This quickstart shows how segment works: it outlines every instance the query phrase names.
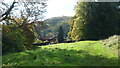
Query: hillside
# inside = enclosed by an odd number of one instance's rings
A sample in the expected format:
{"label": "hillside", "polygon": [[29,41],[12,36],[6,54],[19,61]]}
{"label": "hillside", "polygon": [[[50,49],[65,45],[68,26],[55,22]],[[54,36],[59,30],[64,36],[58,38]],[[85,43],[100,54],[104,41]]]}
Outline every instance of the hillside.
{"label": "hillside", "polygon": [[68,16],[63,16],[59,17],[54,17],[46,20],[46,22],[44,24],[46,25],[45,29],[41,30],[40,29],[40,33],[42,37],[46,36],[50,36],[57,35],[58,31],[58,29],[61,25],[63,27],[64,31],[64,36],[66,39],[67,35],[68,31],[69,33],[69,29],[70,27],[68,23],[70,21],[70,17]]}
{"label": "hillside", "polygon": [[[45,66],[43,65],[48,66],[79,66],[77,65],[82,66],[114,66],[118,65],[118,53],[113,52],[109,47],[107,48],[99,41],[78,41],[80,42],[70,43],[63,43],[51,45],[43,46],[38,46],[38,48],[30,51],[31,50],[29,50],[22,52],[16,53],[12,53],[5,55],[3,55],[3,60],[2,58],[3,64],[3,66],[13,66],[11,65],[15,66],[19,65],[24,66],[42,66],[40,65]],[[117,52],[117,49],[116,50]]]}
{"label": "hillside", "polygon": [[44,22],[52,26],[54,26],[61,22],[65,21],[66,20],[70,20],[70,17],[68,16],[61,16],[59,17],[55,17],[47,19],[47,22]]}

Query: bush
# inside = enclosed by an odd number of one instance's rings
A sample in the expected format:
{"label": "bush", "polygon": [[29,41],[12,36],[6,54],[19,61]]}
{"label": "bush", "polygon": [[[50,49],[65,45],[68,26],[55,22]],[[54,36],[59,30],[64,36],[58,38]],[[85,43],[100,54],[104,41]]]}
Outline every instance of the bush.
{"label": "bush", "polygon": [[3,42],[2,46],[3,48],[3,53],[7,52],[22,51],[26,49],[30,49],[33,47],[31,46],[33,42],[34,42],[36,37],[35,38],[35,33],[33,31],[31,26],[27,25],[21,26],[23,27],[17,27],[20,26],[13,23],[15,22],[11,22],[11,23],[8,21],[5,22],[9,23],[7,25],[3,24],[2,28],[3,26],[3,32],[2,30],[3,38],[2,36]]}
{"label": "bush", "polygon": [[27,49],[31,49],[32,48],[32,44],[36,41],[36,37],[35,34],[30,26],[23,26],[23,28],[22,28],[24,32],[25,40],[25,46]]}
{"label": "bush", "polygon": [[23,30],[21,29],[16,29],[15,25],[11,25],[9,26],[3,25],[2,29],[3,27],[2,34],[2,46],[3,54],[7,52],[21,51],[25,50],[24,41],[25,43],[25,38],[23,32]]}

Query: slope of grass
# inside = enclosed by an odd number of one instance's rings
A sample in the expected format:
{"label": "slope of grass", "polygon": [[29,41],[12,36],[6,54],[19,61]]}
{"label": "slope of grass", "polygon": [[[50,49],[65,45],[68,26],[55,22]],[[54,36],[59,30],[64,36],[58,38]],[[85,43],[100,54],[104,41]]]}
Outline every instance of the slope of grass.
{"label": "slope of grass", "polygon": [[38,46],[38,48],[30,51],[29,50],[22,52],[17,53],[13,53],[5,55],[2,57],[3,65],[4,66],[45,66],[43,65],[48,66],[117,66],[118,64],[118,54],[113,52],[112,53],[110,48],[106,48],[101,42],[97,41],[78,41],[80,42],[70,43],[63,43],[51,45],[43,46]]}
{"label": "slope of grass", "polygon": [[116,54],[118,54],[118,53],[120,50],[119,51],[120,47],[120,35],[116,35],[112,36],[107,39],[102,40],[99,42],[103,42],[102,43],[105,47],[110,49],[111,51],[112,52]]}

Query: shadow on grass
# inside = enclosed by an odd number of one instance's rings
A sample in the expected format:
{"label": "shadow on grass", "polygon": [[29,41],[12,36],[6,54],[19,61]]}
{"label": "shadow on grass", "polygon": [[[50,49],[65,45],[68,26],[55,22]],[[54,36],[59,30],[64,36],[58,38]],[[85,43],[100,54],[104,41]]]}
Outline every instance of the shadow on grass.
{"label": "shadow on grass", "polygon": [[[13,65],[10,66],[118,66],[118,59],[116,58],[108,58],[104,57],[101,55],[93,55],[95,56],[88,54],[88,52],[81,50],[77,51],[73,50],[69,50],[57,48],[47,48],[41,49],[42,48],[35,50],[31,51],[27,51],[23,53],[13,54],[9,57],[5,58],[3,56],[3,60],[2,60],[4,64],[12,63]],[[13,64],[16,63],[18,64]],[[14,57],[11,57],[12,56]]]}
{"label": "shadow on grass", "polygon": [[[118,60],[115,58],[109,58],[109,59],[105,57],[104,57],[101,55],[93,55],[95,56],[88,54],[88,52],[81,50],[77,51],[73,50],[59,49],[56,50],[52,50],[51,53],[48,53],[49,57],[54,60],[56,60],[56,61],[52,61],[54,62],[50,65],[60,65],[61,67],[61,65],[65,66],[63,65],[68,66],[66,65],[71,66],[117,66],[118,64]],[[57,63],[58,60],[58,62],[61,61],[59,62],[61,63]]]}

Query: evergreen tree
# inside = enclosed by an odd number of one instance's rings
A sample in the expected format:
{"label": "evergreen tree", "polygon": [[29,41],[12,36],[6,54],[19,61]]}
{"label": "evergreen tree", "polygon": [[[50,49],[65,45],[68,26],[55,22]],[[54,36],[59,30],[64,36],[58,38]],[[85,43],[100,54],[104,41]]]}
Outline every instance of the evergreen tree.
{"label": "evergreen tree", "polygon": [[58,42],[61,43],[64,41],[64,35],[62,34],[64,34],[62,26],[60,26],[58,32]]}

